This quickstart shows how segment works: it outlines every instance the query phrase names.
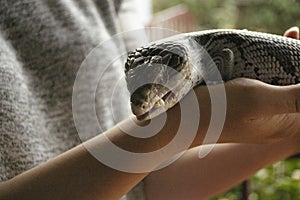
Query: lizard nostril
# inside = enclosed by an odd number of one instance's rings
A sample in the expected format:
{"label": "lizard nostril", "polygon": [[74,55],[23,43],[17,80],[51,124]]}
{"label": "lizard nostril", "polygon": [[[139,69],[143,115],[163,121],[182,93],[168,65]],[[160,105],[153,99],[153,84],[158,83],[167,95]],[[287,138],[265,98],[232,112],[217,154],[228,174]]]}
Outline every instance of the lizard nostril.
{"label": "lizard nostril", "polygon": [[137,105],[133,103],[131,103],[131,107],[133,114],[136,114],[134,115],[138,116],[142,115],[149,111],[149,105],[148,103],[144,103]]}
{"label": "lizard nostril", "polygon": [[143,103],[141,107],[143,110],[147,109],[148,107],[148,103]]}

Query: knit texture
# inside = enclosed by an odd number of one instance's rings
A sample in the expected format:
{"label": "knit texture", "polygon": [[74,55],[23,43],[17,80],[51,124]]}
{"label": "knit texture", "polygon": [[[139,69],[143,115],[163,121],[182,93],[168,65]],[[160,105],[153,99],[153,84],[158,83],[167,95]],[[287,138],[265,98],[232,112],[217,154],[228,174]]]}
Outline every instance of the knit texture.
{"label": "knit texture", "polygon": [[[1,0],[0,5],[0,181],[5,181],[68,150],[82,142],[78,136],[74,123],[72,113],[72,91],[77,72],[81,64],[90,51],[102,41],[106,40],[120,31],[117,18],[117,11],[121,5],[119,1],[102,0],[98,1],[88,0],[84,1],[78,0]],[[97,88],[97,116],[103,131],[111,127],[120,120],[128,116],[129,110],[129,105],[122,103],[128,96],[126,88],[115,94],[114,104],[119,105],[114,117],[110,108],[109,93],[111,85],[115,84],[123,73],[123,65],[108,68],[104,82]],[[105,67],[108,58],[117,57],[119,52],[124,52],[127,47],[123,39],[113,40],[115,44],[114,48],[101,52],[98,66]],[[93,78],[95,69],[89,68],[87,75]],[[90,88],[88,82],[82,88]],[[84,111],[84,100],[82,105]]]}

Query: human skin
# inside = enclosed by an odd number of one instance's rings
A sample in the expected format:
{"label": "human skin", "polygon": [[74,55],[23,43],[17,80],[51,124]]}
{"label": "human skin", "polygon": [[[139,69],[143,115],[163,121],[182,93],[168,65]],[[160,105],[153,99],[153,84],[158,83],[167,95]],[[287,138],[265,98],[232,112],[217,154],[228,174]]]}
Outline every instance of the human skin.
{"label": "human skin", "polygon": [[[0,185],[0,199],[118,199],[125,194],[140,181],[148,175],[146,179],[146,193],[148,199],[167,199],[170,191],[169,183],[173,180],[175,189],[182,187],[177,194],[181,191],[188,197],[200,199],[196,184],[206,188],[209,184],[215,186],[210,191],[199,193],[204,196],[210,196],[206,193],[214,194],[250,175],[259,168],[299,151],[300,136],[299,132],[300,128],[299,106],[300,98],[300,85],[280,87],[271,86],[258,81],[240,78],[229,82],[225,84],[227,99],[227,115],[223,130],[218,141],[220,143],[247,143],[251,146],[220,146],[216,149],[199,164],[210,173],[216,173],[212,169],[219,163],[223,164],[224,169],[232,168],[232,161],[239,162],[238,158],[247,156],[252,160],[248,168],[239,172],[232,171],[222,185],[217,178],[211,180],[209,176],[196,176],[199,160],[196,156],[197,149],[192,149],[202,144],[208,127],[210,115],[210,102],[207,87],[198,87],[194,90],[198,100],[202,116],[196,136],[189,147],[190,150],[177,161],[159,171],[152,172],[157,166],[183,150],[174,148],[151,161],[150,170],[140,173],[132,173],[119,171],[104,164],[92,156],[85,146],[90,144],[95,147],[99,146],[105,146],[107,142],[106,137],[120,147],[131,152],[150,152],[162,148],[172,140],[176,134],[178,128],[175,124],[180,124],[180,106],[178,105],[167,111],[168,116],[164,126],[155,136],[147,138],[132,137],[122,130],[118,125],[82,144],[50,160],[7,181]],[[121,123],[129,126],[129,130],[136,131],[135,126],[131,125],[133,121],[141,126],[145,126],[150,122],[139,122],[133,117]],[[249,143],[264,143],[266,148],[261,149]],[[265,152],[265,156],[270,156],[266,161],[255,157]],[[187,190],[187,185],[183,186],[183,182],[196,185],[191,190]],[[131,165],[143,165],[146,161],[136,161]],[[229,162],[221,161],[227,151]],[[162,180],[161,188],[157,188],[158,180]],[[163,116],[157,116],[157,121],[163,120]],[[189,101],[189,95],[181,101]],[[280,151],[285,146],[288,150]],[[125,160],[123,165],[129,165]],[[223,176],[229,173],[225,170]],[[218,175],[222,176],[221,169]],[[189,178],[194,175],[195,179]],[[237,154],[230,154],[237,151]],[[244,100],[240,99],[241,95]],[[271,153],[276,149],[275,153]]]}

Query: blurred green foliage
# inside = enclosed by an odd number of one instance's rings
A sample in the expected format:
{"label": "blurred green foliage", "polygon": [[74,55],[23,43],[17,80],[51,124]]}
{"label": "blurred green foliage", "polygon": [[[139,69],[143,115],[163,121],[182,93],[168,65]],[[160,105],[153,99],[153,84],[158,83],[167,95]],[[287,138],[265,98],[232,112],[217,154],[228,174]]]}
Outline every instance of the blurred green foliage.
{"label": "blurred green foliage", "polygon": [[[248,199],[251,200],[300,200],[300,159],[291,159],[289,160],[281,161],[277,163],[266,168],[262,169],[255,174],[250,180],[249,193]],[[210,199],[211,200],[225,199],[234,200],[239,200],[241,196],[241,186],[237,186],[222,194]]]}
{"label": "blurred green foliage", "polygon": [[[198,24],[201,29],[230,28],[246,29],[251,30],[274,33],[281,34],[287,29],[292,26],[300,26],[300,0],[153,0],[153,11],[157,12],[178,4],[185,4],[196,18]],[[250,185],[249,189],[250,193],[248,200],[300,200],[300,159],[293,159],[280,162],[261,170],[250,179]],[[240,186],[236,186],[230,190],[210,200],[226,199],[233,200],[239,200],[241,195]]]}
{"label": "blurred green foliage", "polygon": [[267,168],[261,170],[253,176],[251,181],[252,199],[258,199],[287,200],[295,200],[300,199],[300,163],[299,159],[292,159],[294,160],[282,161],[277,163]]}
{"label": "blurred green foliage", "polygon": [[280,34],[285,30],[291,26],[300,25],[300,0],[153,0],[154,13],[178,4],[183,4],[187,6],[196,19],[201,29],[228,28],[235,28],[269,32]]}

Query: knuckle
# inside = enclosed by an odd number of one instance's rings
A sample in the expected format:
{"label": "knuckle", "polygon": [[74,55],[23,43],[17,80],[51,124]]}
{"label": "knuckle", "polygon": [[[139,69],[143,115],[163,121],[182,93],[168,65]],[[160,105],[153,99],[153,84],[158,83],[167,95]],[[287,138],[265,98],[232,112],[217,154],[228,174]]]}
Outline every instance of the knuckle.
{"label": "knuckle", "polygon": [[295,134],[299,131],[299,118],[298,114],[286,114],[283,121],[282,126],[283,127],[282,130],[285,131],[282,135],[286,136],[285,137],[294,135]]}
{"label": "knuckle", "polygon": [[291,103],[292,111],[296,113],[299,113],[300,111],[300,84],[292,86],[292,90],[291,95],[292,93],[292,99]]}
{"label": "knuckle", "polygon": [[295,110],[298,114],[300,111],[300,87],[299,87],[296,92],[295,97],[295,101],[294,99],[295,105]]}
{"label": "knuckle", "polygon": [[300,96],[298,95],[299,96],[295,98],[295,112],[298,113],[300,108],[299,109],[300,105]]}

